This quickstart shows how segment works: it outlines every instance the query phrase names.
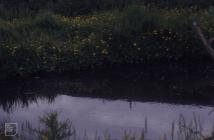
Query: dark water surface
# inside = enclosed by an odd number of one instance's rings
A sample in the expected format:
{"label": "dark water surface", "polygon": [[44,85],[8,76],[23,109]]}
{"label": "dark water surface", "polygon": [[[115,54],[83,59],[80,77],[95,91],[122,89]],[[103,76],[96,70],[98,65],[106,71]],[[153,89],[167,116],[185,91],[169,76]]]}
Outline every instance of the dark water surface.
{"label": "dark water surface", "polygon": [[190,71],[182,72],[177,71],[171,73],[167,71],[162,71],[156,74],[154,73],[151,75],[143,71],[123,70],[123,72],[101,73],[80,74],[63,76],[47,76],[43,78],[37,76],[20,80],[6,81],[0,81],[0,120],[9,120],[20,123],[27,121],[31,122],[35,127],[38,123],[38,116],[42,116],[45,112],[56,111],[60,112],[60,119],[64,119],[69,118],[73,123],[77,131],[77,135],[82,136],[86,132],[89,137],[94,137],[96,132],[101,136],[107,129],[113,138],[120,138],[124,133],[124,131],[140,134],[145,126],[145,120],[147,120],[148,126],[148,138],[152,140],[161,136],[165,133],[170,133],[172,122],[178,122],[181,113],[189,122],[193,117],[194,112],[200,119],[206,133],[211,132],[214,122],[214,116],[213,112],[214,98],[213,77],[212,72],[207,73],[203,71],[195,72]]}

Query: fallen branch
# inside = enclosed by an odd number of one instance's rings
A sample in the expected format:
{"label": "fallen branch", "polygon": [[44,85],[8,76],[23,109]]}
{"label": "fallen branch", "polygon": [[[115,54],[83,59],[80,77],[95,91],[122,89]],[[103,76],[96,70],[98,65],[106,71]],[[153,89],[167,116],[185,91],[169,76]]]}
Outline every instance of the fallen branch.
{"label": "fallen branch", "polygon": [[202,42],[203,44],[203,45],[212,59],[214,60],[214,50],[211,46],[211,45],[214,40],[214,38],[212,38],[208,40],[206,39],[201,29],[196,22],[193,22],[193,25]]}

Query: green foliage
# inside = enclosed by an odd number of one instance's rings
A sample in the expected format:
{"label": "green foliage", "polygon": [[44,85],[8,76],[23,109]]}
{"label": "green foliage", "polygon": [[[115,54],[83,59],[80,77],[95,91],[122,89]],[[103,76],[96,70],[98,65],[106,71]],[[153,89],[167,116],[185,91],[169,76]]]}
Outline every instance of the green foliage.
{"label": "green foliage", "polygon": [[190,8],[188,7],[206,8],[214,5],[214,4],[213,0],[205,0],[207,1],[201,0],[154,0],[77,0],[24,0],[1,0],[0,3],[0,17],[6,19],[11,19],[15,18],[24,17],[34,16],[38,14],[39,12],[44,11],[51,11],[55,14],[60,14],[66,16],[71,16],[82,15],[95,12],[96,11],[104,10],[108,10],[116,8],[121,9],[128,6],[132,4],[136,4],[143,3],[149,6],[151,5],[155,5],[158,7],[169,7],[174,8],[176,7],[181,8],[185,7]]}
{"label": "green foliage", "polygon": [[212,7],[207,10],[185,9],[166,9],[154,7],[149,8],[143,5],[131,6],[122,10],[113,10],[105,12],[97,13],[85,16],[77,16],[72,18],[54,14],[50,12],[40,13],[36,16],[32,17],[9,20],[0,20],[0,71],[5,74],[14,75],[24,75],[37,72],[61,72],[76,69],[83,69],[92,68],[109,64],[125,64],[141,63],[157,61],[177,61],[192,60],[194,61],[207,59],[206,51],[204,51],[201,43],[192,27],[192,22],[196,20],[200,23],[205,32],[209,36],[214,35],[214,18]]}
{"label": "green foliage", "polygon": [[123,30],[128,33],[138,33],[144,32],[151,31],[157,28],[159,23],[158,16],[156,13],[152,12],[145,7],[143,6],[132,6],[128,8],[127,8],[122,15],[120,23],[122,24],[120,26],[123,28],[120,30]]}
{"label": "green foliage", "polygon": [[43,128],[37,128],[35,129],[30,126],[28,126],[30,131],[34,133],[35,133],[39,140],[68,140],[72,137],[71,136],[75,135],[75,131],[72,127],[72,124],[70,120],[62,121],[59,120],[59,116],[57,112],[50,112],[52,113],[48,113],[42,117],[41,116],[39,121]]}

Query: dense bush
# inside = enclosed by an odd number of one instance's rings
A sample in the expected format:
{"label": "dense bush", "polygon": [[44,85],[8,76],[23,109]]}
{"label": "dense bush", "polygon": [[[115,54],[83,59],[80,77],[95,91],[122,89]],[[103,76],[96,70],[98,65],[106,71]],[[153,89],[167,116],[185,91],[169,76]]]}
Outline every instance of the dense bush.
{"label": "dense bush", "polygon": [[200,41],[192,28],[192,22],[197,19],[208,36],[214,35],[214,18],[213,9],[196,11],[193,9],[173,9],[169,10],[156,8],[148,8],[144,6],[131,6],[121,11],[112,11],[84,16],[78,16],[71,18],[49,13],[38,14],[38,16],[11,20],[0,20],[0,71],[9,74],[22,74],[44,71],[48,72],[53,71],[65,71],[73,69],[78,69],[91,68],[108,64],[140,63],[156,61],[180,61],[191,60],[195,61],[207,58],[206,50],[204,50]]}
{"label": "dense bush", "polygon": [[56,14],[60,14],[66,16],[73,16],[83,14],[87,14],[95,11],[102,10],[107,10],[115,8],[122,8],[129,4],[134,3],[136,3],[140,0],[8,0],[1,0],[0,3],[0,17],[7,19],[11,19],[13,18],[31,16],[35,15],[40,12],[47,11],[51,11]]}
{"label": "dense bush", "polygon": [[185,7],[206,8],[214,5],[214,1],[212,0],[205,0],[207,1],[201,0],[0,0],[0,17],[5,19],[9,19],[21,17],[32,16],[42,11],[51,11],[56,14],[60,14],[66,16],[73,16],[86,14],[102,10],[109,10],[114,8],[121,9],[128,6],[132,4],[136,4],[143,3],[149,6],[150,5],[155,5],[158,7],[181,8]]}

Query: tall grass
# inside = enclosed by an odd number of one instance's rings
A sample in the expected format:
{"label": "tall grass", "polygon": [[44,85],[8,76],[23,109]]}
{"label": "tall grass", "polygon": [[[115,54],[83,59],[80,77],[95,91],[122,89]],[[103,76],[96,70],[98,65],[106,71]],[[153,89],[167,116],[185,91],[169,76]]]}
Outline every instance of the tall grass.
{"label": "tall grass", "polygon": [[[30,140],[28,139],[35,140],[75,140],[85,138],[83,139],[92,140],[90,139],[97,140],[111,140],[115,139],[109,134],[111,133],[107,132],[103,133],[103,136],[99,136],[97,133],[94,137],[95,138],[89,138],[85,133],[85,136],[78,136],[77,132],[76,132],[75,128],[70,120],[60,121],[59,118],[59,114],[56,112],[49,112],[51,113],[46,113],[46,114],[39,118],[39,128],[35,128],[28,122],[22,124],[21,131],[16,137],[17,140]],[[162,135],[159,140],[213,140],[214,136],[212,132],[209,136],[203,134],[203,128],[200,120],[194,113],[191,122],[188,121],[181,115],[179,120],[178,123],[172,123],[171,133]],[[134,134],[128,133],[125,131],[123,136],[121,136],[121,140],[145,140],[149,139],[147,136],[148,131],[147,121],[145,121],[145,125],[143,130],[140,136]],[[14,138],[12,137],[4,137],[4,134],[1,134],[0,137],[1,140],[9,140]],[[1,125],[1,128],[3,128],[3,125]]]}

